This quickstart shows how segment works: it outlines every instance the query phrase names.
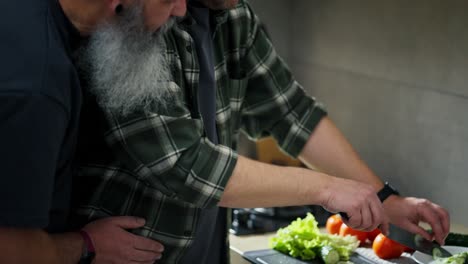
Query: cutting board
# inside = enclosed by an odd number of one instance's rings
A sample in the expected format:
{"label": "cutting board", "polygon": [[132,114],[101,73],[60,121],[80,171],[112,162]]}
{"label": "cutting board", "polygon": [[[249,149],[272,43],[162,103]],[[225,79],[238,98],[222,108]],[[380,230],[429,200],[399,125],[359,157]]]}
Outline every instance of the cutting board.
{"label": "cutting board", "polygon": [[[243,254],[243,257],[253,263],[258,264],[322,264],[324,263],[318,260],[310,261],[303,261],[293,258],[274,250],[270,249],[266,249],[264,250],[248,251]],[[398,259],[387,260],[383,260],[379,258],[374,254],[370,248],[358,248],[354,254],[351,257],[350,261],[356,264],[414,264],[416,263],[409,254],[405,253]]]}

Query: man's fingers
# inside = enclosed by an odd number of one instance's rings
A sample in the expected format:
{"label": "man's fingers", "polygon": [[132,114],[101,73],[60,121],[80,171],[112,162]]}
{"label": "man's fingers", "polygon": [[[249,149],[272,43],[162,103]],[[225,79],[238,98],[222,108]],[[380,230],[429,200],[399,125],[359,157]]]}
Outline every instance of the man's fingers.
{"label": "man's fingers", "polygon": [[386,236],[390,235],[389,234],[389,222],[387,221],[383,222],[379,227],[379,229],[383,235],[384,234]]}
{"label": "man's fingers", "polygon": [[411,223],[406,229],[410,232],[412,233],[421,235],[424,238],[431,241],[433,240],[433,235],[428,232],[423,228],[416,224]]}
{"label": "man's fingers", "polygon": [[156,241],[146,238],[134,235],[133,239],[133,247],[136,249],[141,250],[154,252],[156,253],[160,253],[164,251],[164,246],[160,243]]}
{"label": "man's fingers", "polygon": [[373,227],[371,231],[375,229],[376,228],[388,226],[387,220],[382,203],[378,199],[377,195],[376,194],[375,199],[370,206],[371,211],[373,218],[374,223]]}
{"label": "man's fingers", "polygon": [[444,234],[443,228],[438,214],[434,209],[434,207],[430,201],[424,200],[421,204],[420,208],[419,213],[421,217],[422,221],[427,223],[431,226],[434,236],[430,238],[436,237],[437,242],[441,243],[442,242],[443,244]]}
{"label": "man's fingers", "polygon": [[144,263],[153,264],[158,262],[162,257],[162,252],[164,248],[162,244],[153,240],[132,234],[126,229],[136,229],[141,227],[145,224],[145,220],[141,218],[129,216],[118,216],[97,220],[85,226],[84,229],[88,231],[93,238],[95,243],[97,255],[96,256],[96,263],[114,263],[118,264],[139,263]]}
{"label": "man's fingers", "polygon": [[364,231],[368,231],[368,230],[373,224],[373,218],[371,212],[370,205],[366,206],[364,206],[361,210],[361,222],[360,229]]}
{"label": "man's fingers", "polygon": [[361,222],[361,213],[359,209],[355,209],[353,210],[352,210],[347,213],[348,217],[348,218],[345,222],[345,224],[354,229],[357,229],[359,226]]}
{"label": "man's fingers", "polygon": [[158,263],[158,261],[159,259],[151,261],[131,261],[123,263],[121,264],[151,264]]}
{"label": "man's fingers", "polygon": [[437,220],[436,220],[440,227],[440,231],[438,234],[434,228],[434,234],[436,241],[443,246],[445,238],[449,232],[450,226],[450,224],[449,215],[447,211],[441,207],[435,204],[434,203],[432,207],[434,211],[434,212],[437,217]]}
{"label": "man's fingers", "polygon": [[373,194],[367,199],[368,203],[364,205],[361,211],[362,213],[362,230],[367,231],[371,231],[378,227],[378,226],[382,224],[385,217],[385,213],[382,204],[378,199],[377,195]]}
{"label": "man's fingers", "polygon": [[157,260],[161,259],[162,255],[161,253],[156,253],[152,251],[137,250],[133,250],[131,255],[130,257],[130,261],[140,263],[153,263]]}
{"label": "man's fingers", "polygon": [[124,229],[133,229],[138,228],[144,226],[145,222],[145,219],[137,217],[129,216],[120,216],[116,217],[111,217],[107,219],[110,222]]}
{"label": "man's fingers", "polygon": [[450,231],[450,217],[448,211],[443,208],[437,205],[435,205],[436,207],[436,212],[438,213],[440,221],[441,221],[442,225],[443,233],[443,238],[441,239],[445,240],[446,237]]}

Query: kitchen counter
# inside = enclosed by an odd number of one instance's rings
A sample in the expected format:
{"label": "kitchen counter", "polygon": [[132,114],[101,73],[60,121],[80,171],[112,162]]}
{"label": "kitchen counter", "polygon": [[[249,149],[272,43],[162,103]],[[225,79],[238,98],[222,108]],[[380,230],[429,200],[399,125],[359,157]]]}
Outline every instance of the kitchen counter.
{"label": "kitchen counter", "polygon": [[[248,264],[251,263],[242,258],[242,254],[247,251],[258,250],[264,249],[268,248],[268,242],[270,238],[274,236],[275,233],[267,233],[265,234],[250,235],[244,236],[240,236],[230,235],[231,259],[231,264]],[[451,224],[451,232],[468,234],[468,227],[456,224]],[[320,228],[322,232],[326,232],[324,228]]]}

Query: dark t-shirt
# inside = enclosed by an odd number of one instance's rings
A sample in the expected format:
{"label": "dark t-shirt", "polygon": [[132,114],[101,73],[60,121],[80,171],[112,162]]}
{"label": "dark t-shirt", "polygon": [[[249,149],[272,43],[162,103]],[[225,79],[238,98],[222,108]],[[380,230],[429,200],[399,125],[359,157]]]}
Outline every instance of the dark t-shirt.
{"label": "dark t-shirt", "polygon": [[[192,0],[188,2],[188,10],[195,21],[190,30],[190,34],[195,41],[200,70],[198,93],[200,112],[202,117],[206,135],[213,143],[217,144],[218,138],[215,124],[216,106],[216,89],[214,59],[212,43],[212,34],[210,14],[210,10],[196,0]],[[189,248],[180,262],[184,264],[196,263],[205,264],[218,264],[227,263],[227,245],[226,241],[227,231],[227,212],[225,208],[221,208],[215,207],[201,210],[194,241],[191,247]]]}
{"label": "dark t-shirt", "polygon": [[78,40],[78,34],[64,15],[56,0],[16,0],[2,2],[2,16],[0,16],[0,194],[0,227],[20,227],[45,228],[51,232],[64,232],[69,206],[73,158],[76,141],[81,94],[78,78],[71,59],[72,43]]}

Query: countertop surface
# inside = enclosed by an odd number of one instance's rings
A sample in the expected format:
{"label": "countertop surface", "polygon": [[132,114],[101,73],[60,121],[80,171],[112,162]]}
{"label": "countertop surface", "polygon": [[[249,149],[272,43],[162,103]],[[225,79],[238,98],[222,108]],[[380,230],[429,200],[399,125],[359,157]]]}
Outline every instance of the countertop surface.
{"label": "countertop surface", "polygon": [[[231,253],[231,264],[246,264],[250,263],[242,258],[242,254],[247,251],[266,249],[268,248],[268,243],[269,239],[275,235],[275,233],[268,233],[264,234],[260,234],[241,236],[236,236],[231,234],[229,238],[230,239]],[[451,232],[468,234],[468,227],[456,224],[451,224]],[[320,228],[322,232],[326,232],[324,228]]]}

